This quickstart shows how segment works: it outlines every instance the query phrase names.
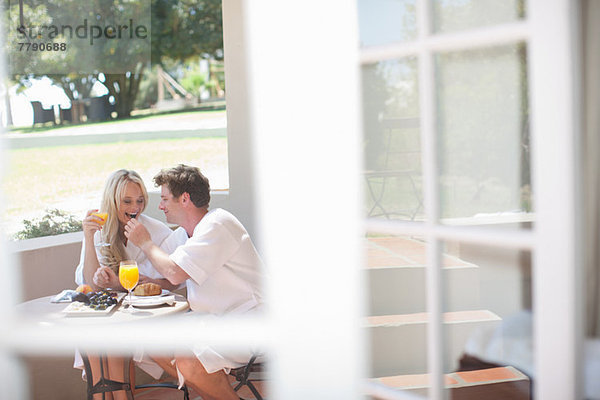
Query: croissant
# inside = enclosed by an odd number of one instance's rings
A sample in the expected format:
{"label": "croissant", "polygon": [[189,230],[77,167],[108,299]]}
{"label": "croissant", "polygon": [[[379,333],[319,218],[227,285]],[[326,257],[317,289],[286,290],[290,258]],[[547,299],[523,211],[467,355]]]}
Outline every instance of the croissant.
{"label": "croissant", "polygon": [[160,285],[159,284],[151,283],[145,283],[137,286],[135,288],[132,293],[137,296],[148,296],[159,295],[162,293],[162,289]]}

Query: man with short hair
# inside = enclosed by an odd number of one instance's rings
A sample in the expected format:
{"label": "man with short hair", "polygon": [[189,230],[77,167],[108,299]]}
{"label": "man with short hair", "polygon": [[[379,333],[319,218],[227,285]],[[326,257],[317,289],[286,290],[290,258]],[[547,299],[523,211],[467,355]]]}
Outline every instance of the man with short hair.
{"label": "man with short hair", "polygon": [[[156,269],[173,284],[187,283],[188,300],[193,311],[215,315],[243,314],[258,311],[262,304],[261,286],[262,262],[245,228],[233,215],[222,209],[208,210],[210,198],[210,188],[208,180],[198,168],[182,165],[162,171],[153,178],[156,185],[161,187],[161,200],[159,207],[165,214],[167,222],[179,225],[187,232],[189,239],[169,256],[152,242],[150,236],[144,226],[133,218],[125,228],[125,236],[143,251]],[[176,357],[174,368],[169,359],[154,359],[169,373],[177,377],[177,371],[183,376],[187,384],[194,388],[205,399],[238,399],[225,374],[231,369],[245,365],[251,354],[220,354],[208,346],[195,346],[192,357]]]}

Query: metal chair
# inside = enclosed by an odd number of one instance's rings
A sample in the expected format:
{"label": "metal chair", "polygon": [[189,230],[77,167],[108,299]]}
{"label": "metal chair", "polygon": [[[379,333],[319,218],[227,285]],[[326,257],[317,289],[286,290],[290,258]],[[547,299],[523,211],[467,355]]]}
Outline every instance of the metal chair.
{"label": "metal chair", "polygon": [[253,355],[247,364],[243,367],[230,370],[230,375],[234,377],[238,383],[234,389],[236,392],[244,386],[247,386],[251,391],[257,400],[264,400],[253,383],[253,381],[260,381],[264,380],[262,375],[263,371],[263,364],[256,361],[259,355]]}
{"label": "metal chair", "polygon": [[[102,399],[105,400],[107,392],[111,392],[115,391],[124,390],[128,400],[134,400],[134,397],[130,381],[130,371],[133,367],[130,363],[130,368],[125,368],[124,375],[124,382],[120,382],[108,379],[104,376],[104,365],[103,358],[107,357],[104,355],[99,355],[100,363],[100,378],[98,382],[94,384],[91,367],[87,354],[81,352],[82,357],[87,378],[88,389],[87,390],[87,400],[93,400],[93,395],[97,393],[102,393]],[[184,400],[189,400],[189,392],[186,385],[183,385],[180,389],[176,383],[166,382],[159,382],[156,383],[136,385],[134,389],[159,388],[167,388],[182,390],[184,395]]]}
{"label": "metal chair", "polygon": [[[420,150],[414,138],[414,131],[418,130],[419,122],[418,118],[392,118],[382,120],[381,125],[383,131],[382,156],[380,166],[375,170],[365,171],[364,175],[372,202],[372,206],[367,213],[368,217],[383,217],[390,219],[395,216],[402,217],[414,220],[423,207],[422,192],[419,184],[420,176]],[[394,184],[407,186],[406,198],[396,199],[392,202],[386,200],[386,196],[397,197],[400,193],[394,188]],[[397,206],[405,207],[399,210]]]}
{"label": "metal chair", "polygon": [[178,384],[169,382],[157,382],[159,383],[154,383],[138,385],[135,386],[135,389],[158,388],[165,388],[176,389],[183,391],[184,399],[184,400],[188,400],[190,399],[189,394],[189,392],[186,385],[184,385],[179,389]]}
{"label": "metal chair", "polygon": [[133,400],[133,395],[130,382],[130,368],[125,368],[124,377],[125,382],[120,382],[112,380],[106,378],[104,372],[104,364],[103,359],[105,358],[104,354],[99,356],[100,362],[100,378],[96,384],[93,384],[94,380],[90,363],[87,354],[83,352],[81,352],[87,379],[87,400],[93,400],[93,394],[102,393],[102,399],[105,400],[107,392],[111,392],[115,391],[124,390],[128,400]]}

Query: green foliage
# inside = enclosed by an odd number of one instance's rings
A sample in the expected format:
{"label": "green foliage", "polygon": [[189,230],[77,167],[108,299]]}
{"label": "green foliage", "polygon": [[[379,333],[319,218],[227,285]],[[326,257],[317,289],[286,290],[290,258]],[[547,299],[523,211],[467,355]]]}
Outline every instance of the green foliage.
{"label": "green foliage", "polygon": [[[93,46],[85,46],[75,49],[70,46],[68,52],[40,52],[41,57],[31,57],[31,53],[13,52],[20,57],[10,57],[9,69],[14,79],[22,82],[28,79],[46,75],[63,88],[70,99],[88,98],[90,86],[104,74],[103,82],[115,100],[118,118],[127,118],[135,105],[152,105],[153,90],[148,83],[141,89],[141,81],[148,69],[148,55],[154,65],[161,64],[167,71],[168,58],[182,62],[198,57],[223,60],[223,42],[221,0],[174,1],[170,0],[113,0],[102,2],[75,2],[71,0],[55,0],[51,2],[40,0],[30,0],[23,5],[26,25],[46,26],[72,20],[73,14],[82,19],[86,18],[91,21],[97,17],[90,8],[90,4],[102,5],[100,15],[107,21],[118,20],[125,10],[139,17],[149,15],[151,49],[135,46],[136,42],[126,42],[119,40],[109,40]],[[11,27],[19,26],[19,8],[17,1],[4,5],[4,22]],[[6,46],[14,45],[20,41],[15,29],[10,29]],[[93,71],[80,67],[89,62],[97,66]],[[142,99],[136,102],[139,90]],[[84,75],[76,71],[88,71]],[[220,88],[225,87],[219,82]]]}
{"label": "green foliage", "polygon": [[134,109],[147,109],[157,102],[158,94],[158,80],[157,69],[154,65],[151,69],[147,69],[142,78],[140,82],[139,89],[137,96],[134,103]]}
{"label": "green foliage", "polygon": [[152,0],[152,63],[162,63],[164,56],[183,61],[197,56],[219,60],[223,59],[222,7],[221,0],[174,1],[170,0]]}
{"label": "green foliage", "polygon": [[199,98],[203,89],[207,84],[206,74],[202,73],[199,68],[198,63],[187,70],[184,74],[184,76],[181,80],[181,85],[191,94]]}
{"label": "green foliage", "polygon": [[[181,84],[186,91],[197,98],[200,98],[204,90],[208,90],[211,97],[222,97],[225,86],[224,77],[223,61],[208,60],[197,57],[192,58],[184,62],[176,59],[172,59],[165,56],[161,63],[161,68]],[[139,87],[139,92],[135,101],[134,107],[138,109],[149,108],[157,102],[158,98],[158,76],[157,72],[158,68],[155,64],[151,69],[147,69],[141,80]],[[208,61],[208,67],[209,71],[203,71],[200,65],[203,61]],[[171,98],[170,92],[166,91],[164,93],[166,99]]]}
{"label": "green foliage", "polygon": [[82,222],[78,220],[72,215],[58,209],[52,209],[50,210],[46,210],[46,214],[43,217],[30,220],[23,220],[24,229],[16,233],[13,237],[17,240],[21,240],[39,237],[56,235],[64,233],[82,231]]}

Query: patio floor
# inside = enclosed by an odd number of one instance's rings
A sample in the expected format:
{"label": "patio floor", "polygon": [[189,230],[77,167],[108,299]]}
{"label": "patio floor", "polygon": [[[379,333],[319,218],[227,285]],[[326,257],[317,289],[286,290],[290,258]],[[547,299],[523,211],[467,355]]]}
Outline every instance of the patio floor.
{"label": "patio floor", "polygon": [[[419,239],[406,237],[390,237],[370,237],[367,241],[367,268],[374,268],[397,267],[406,266],[422,266],[426,265],[426,243]],[[456,267],[465,265],[466,262],[451,254],[456,250],[447,246],[442,257],[443,267]]]}

